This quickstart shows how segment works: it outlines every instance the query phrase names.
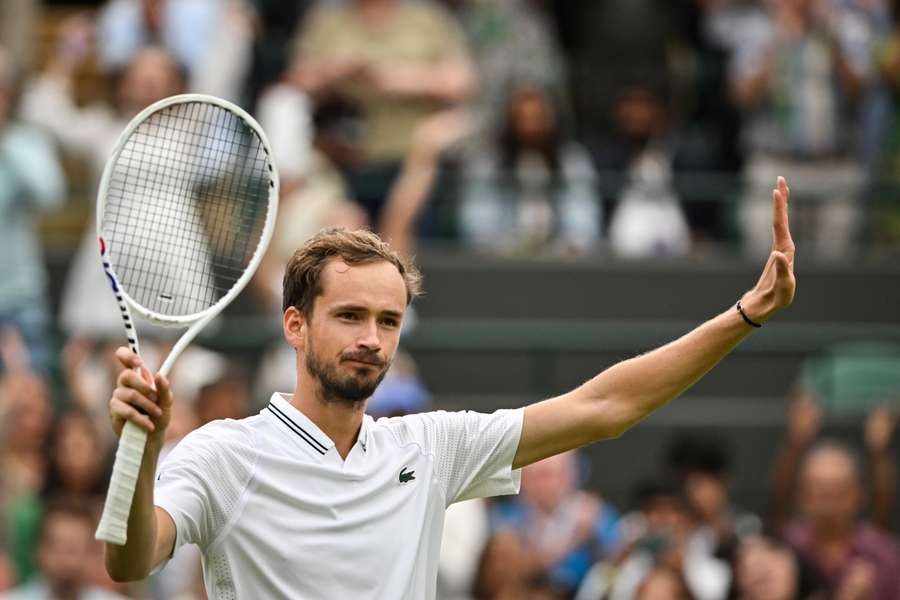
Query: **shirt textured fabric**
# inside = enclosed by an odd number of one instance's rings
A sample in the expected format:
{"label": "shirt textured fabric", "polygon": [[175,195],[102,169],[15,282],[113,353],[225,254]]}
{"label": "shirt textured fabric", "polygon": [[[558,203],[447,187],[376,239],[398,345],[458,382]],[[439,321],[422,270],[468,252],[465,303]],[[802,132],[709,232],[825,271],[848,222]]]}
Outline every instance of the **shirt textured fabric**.
{"label": "shirt textured fabric", "polygon": [[416,599],[434,598],[444,512],[451,503],[469,498],[517,493],[520,473],[510,468],[521,436],[523,410],[503,410],[490,414],[439,411],[375,421],[365,416],[357,442],[343,460],[332,442],[312,421],[289,403],[290,396],[274,394],[268,406],[257,415],[241,420],[216,421],[196,430],[179,443],[160,467],[155,489],[155,503],[171,515],[176,525],[176,548],[188,542],[199,545],[203,554],[205,582],[210,599],[254,598],[331,599],[335,598]]}

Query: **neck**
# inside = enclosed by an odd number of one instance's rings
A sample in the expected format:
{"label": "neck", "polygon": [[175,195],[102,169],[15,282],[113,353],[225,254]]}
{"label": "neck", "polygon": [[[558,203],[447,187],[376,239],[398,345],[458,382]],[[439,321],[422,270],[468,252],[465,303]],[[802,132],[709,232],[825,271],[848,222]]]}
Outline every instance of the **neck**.
{"label": "neck", "polygon": [[356,442],[361,428],[367,402],[350,402],[327,400],[322,399],[318,392],[318,386],[312,381],[307,381],[307,377],[300,376],[291,403],[296,408],[312,421],[315,425],[333,441],[340,456],[345,459]]}

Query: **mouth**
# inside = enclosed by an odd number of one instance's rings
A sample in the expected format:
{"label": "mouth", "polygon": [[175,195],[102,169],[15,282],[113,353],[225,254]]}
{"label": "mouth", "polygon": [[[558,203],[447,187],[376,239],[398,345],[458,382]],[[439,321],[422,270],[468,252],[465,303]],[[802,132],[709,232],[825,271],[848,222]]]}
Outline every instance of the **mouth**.
{"label": "mouth", "polygon": [[369,362],[356,359],[346,359],[344,362],[353,363],[367,367],[380,368],[382,365],[379,363]]}

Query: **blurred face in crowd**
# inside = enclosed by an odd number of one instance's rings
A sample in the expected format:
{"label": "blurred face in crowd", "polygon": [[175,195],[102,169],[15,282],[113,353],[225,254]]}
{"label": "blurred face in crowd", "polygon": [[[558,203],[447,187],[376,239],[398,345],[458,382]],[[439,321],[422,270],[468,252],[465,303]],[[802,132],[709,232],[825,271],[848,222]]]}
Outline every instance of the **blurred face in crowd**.
{"label": "blurred face in crowd", "polygon": [[687,474],[684,485],[685,492],[694,510],[703,521],[711,521],[720,516],[727,506],[727,489],[723,478],[714,474],[698,471]]}
{"label": "blurred face in crowd", "polygon": [[521,493],[527,500],[539,510],[546,513],[550,513],[554,511],[563,499],[570,495],[574,489],[576,476],[575,467],[575,456],[572,452],[556,455],[525,467],[523,474],[522,488]]}
{"label": "blurred face in crowd", "polygon": [[406,307],[407,293],[403,277],[394,265],[386,261],[381,261],[350,266],[339,259],[331,259],[322,270],[322,294],[317,297],[303,327],[304,337],[303,359],[307,371],[318,383],[321,400],[357,402],[370,397],[385,375],[398,346],[401,320]]}
{"label": "blurred face in crowd", "polygon": [[546,143],[551,136],[556,126],[556,118],[548,97],[543,91],[533,88],[527,88],[516,91],[512,96],[509,107],[512,128],[516,138],[524,145],[538,147]]}
{"label": "blurred face in crowd", "polygon": [[129,118],[150,104],[163,98],[183,92],[184,83],[176,63],[166,51],[160,48],[151,47],[142,50],[135,56],[122,73],[117,89],[117,105],[121,113]]}
{"label": "blurred face in crowd", "polygon": [[100,438],[91,421],[84,415],[74,413],[63,417],[58,427],[53,458],[58,468],[62,484],[67,491],[82,494],[90,492],[100,474],[103,464],[103,448]]}
{"label": "blurred face in crowd", "polygon": [[743,542],[738,551],[735,564],[735,580],[738,598],[742,600],[790,600],[797,597],[799,576],[797,563],[790,551],[786,548],[774,545],[770,540],[762,537],[754,537]]}
{"label": "blurred face in crowd", "polygon": [[38,561],[40,570],[53,590],[64,590],[71,595],[71,589],[76,589],[84,584],[87,574],[87,568],[93,547],[92,524],[89,520],[78,516],[58,512],[47,516],[38,550]]}
{"label": "blurred face in crowd", "polygon": [[248,399],[249,393],[244,382],[236,378],[229,378],[206,386],[201,390],[196,402],[196,409],[198,420],[202,424],[221,419],[239,419],[248,415]]}
{"label": "blurred face in crowd", "polygon": [[624,137],[637,143],[644,143],[661,133],[665,126],[666,118],[665,110],[661,102],[654,93],[649,90],[639,87],[627,88],[621,92],[614,107],[614,117],[618,130]]}
{"label": "blurred face in crowd", "polygon": [[648,529],[653,532],[661,532],[675,534],[687,531],[690,526],[690,515],[686,507],[680,498],[666,495],[659,495],[646,501],[642,507],[642,511],[647,522]]}
{"label": "blurred face in crowd", "polygon": [[656,568],[646,576],[634,597],[637,600],[690,600],[691,596],[685,585],[675,572],[667,568]]}
{"label": "blurred face in crowd", "polygon": [[9,391],[13,401],[13,408],[8,425],[4,422],[3,427],[7,432],[8,446],[23,452],[42,452],[51,417],[48,393],[46,385],[38,376],[31,374],[21,374],[15,376],[15,380]]}
{"label": "blurred face in crowd", "polygon": [[801,512],[809,519],[814,527],[824,530],[838,528],[843,530],[851,525],[855,519],[860,508],[862,497],[858,472],[853,460],[848,454],[839,448],[825,447],[816,450],[807,457],[801,474],[800,493]]}

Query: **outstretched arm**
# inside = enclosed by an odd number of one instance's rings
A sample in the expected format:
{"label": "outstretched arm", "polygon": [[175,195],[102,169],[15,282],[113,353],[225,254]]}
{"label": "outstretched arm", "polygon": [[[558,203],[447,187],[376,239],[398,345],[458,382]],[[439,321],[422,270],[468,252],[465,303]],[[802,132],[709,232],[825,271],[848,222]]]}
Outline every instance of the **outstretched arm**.
{"label": "outstretched arm", "polygon": [[[725,356],[753,330],[733,306],[726,311],[680,338],[651,352],[616,364],[567,394],[528,406],[525,410],[523,432],[512,466],[518,468],[550,456],[603,439],[617,437],[639,421],[689,388]],[[758,323],[764,322],[778,310],[789,305],[795,296],[794,245],[790,234],[787,209],[789,192],[785,179],[780,176],[773,197],[773,248],[758,284],[741,298],[741,305],[749,318]]]}

